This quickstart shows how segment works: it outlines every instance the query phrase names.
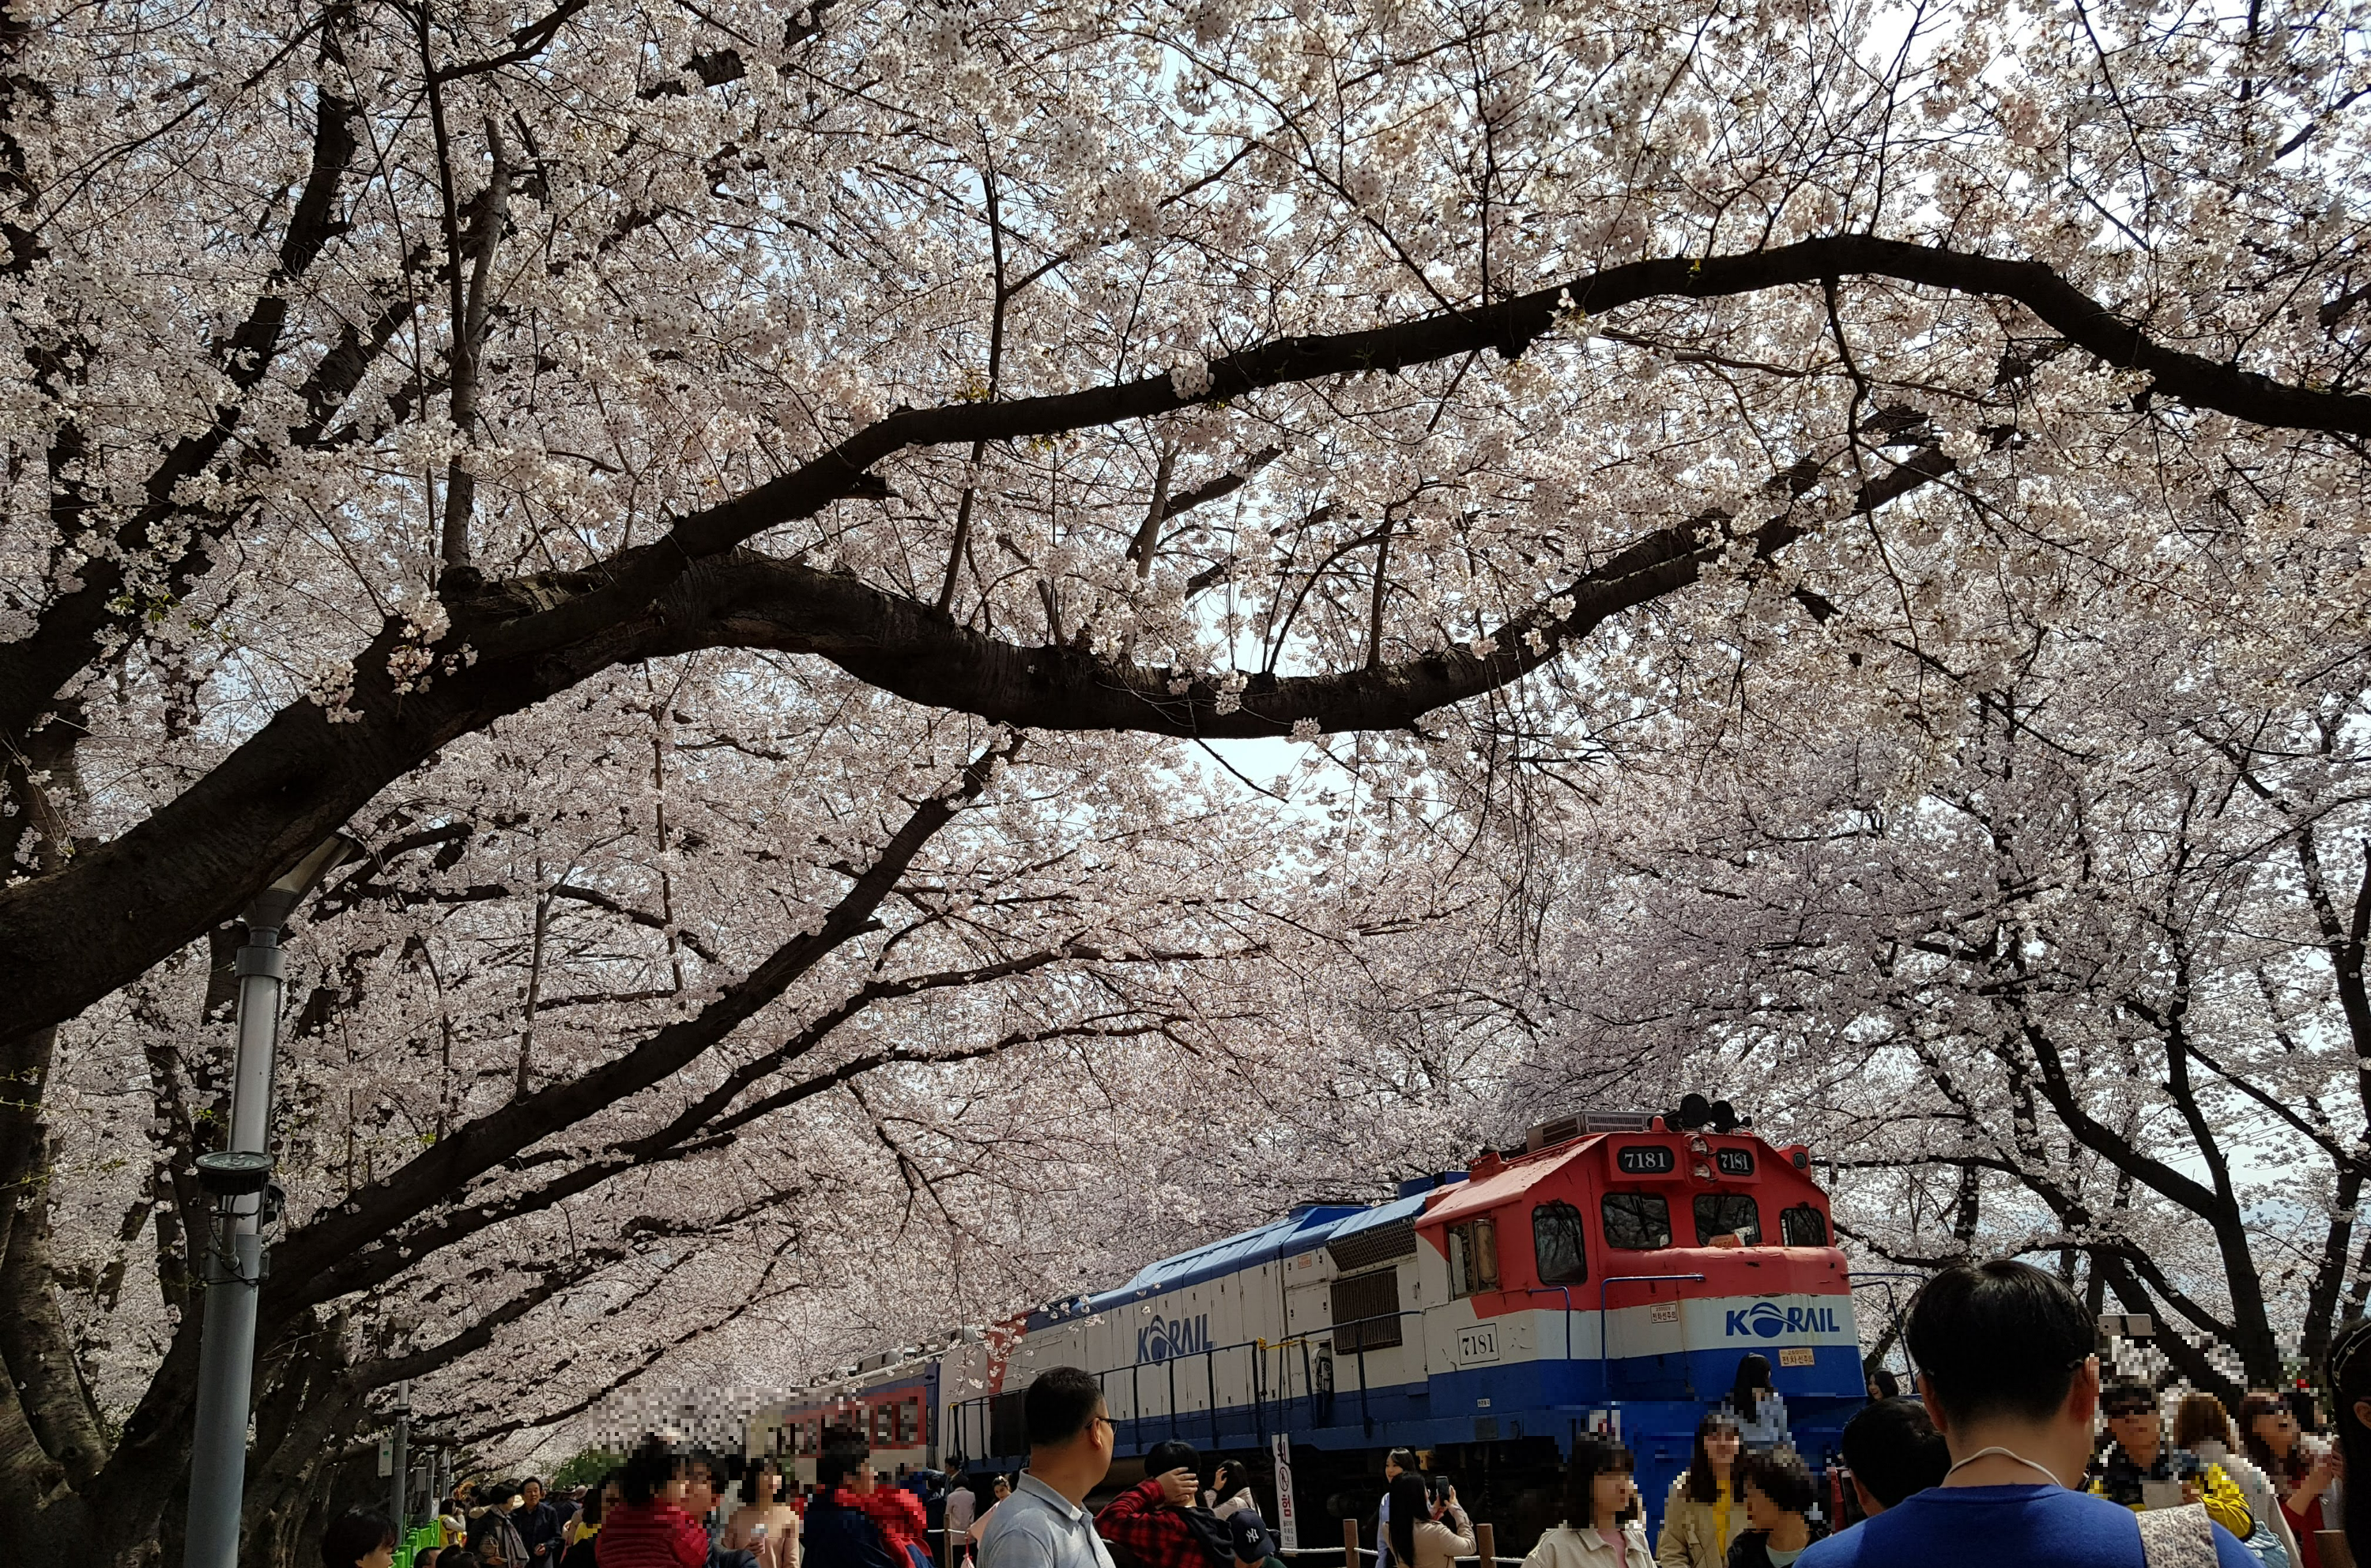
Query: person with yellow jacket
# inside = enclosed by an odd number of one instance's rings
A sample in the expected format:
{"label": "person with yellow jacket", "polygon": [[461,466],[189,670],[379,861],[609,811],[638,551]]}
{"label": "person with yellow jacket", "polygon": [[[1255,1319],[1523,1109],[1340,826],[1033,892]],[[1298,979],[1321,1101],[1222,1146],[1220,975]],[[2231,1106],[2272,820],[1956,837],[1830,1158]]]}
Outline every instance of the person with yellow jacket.
{"label": "person with yellow jacket", "polygon": [[1743,1441],[1735,1416],[1725,1407],[1716,1407],[1700,1421],[1689,1468],[1675,1480],[1668,1495],[1655,1554],[1657,1568],[1724,1568],[1731,1543],[1745,1527],[1742,1505],[1738,1496],[1737,1473]]}
{"label": "person with yellow jacket", "polygon": [[2165,1443],[2161,1412],[2156,1389],[2140,1383],[2118,1383],[2103,1392],[2100,1403],[2112,1441],[2093,1465],[2088,1490],[2140,1512],[2202,1502],[2208,1516],[2243,1543],[2254,1533],[2256,1524],[2242,1491],[2220,1465]]}

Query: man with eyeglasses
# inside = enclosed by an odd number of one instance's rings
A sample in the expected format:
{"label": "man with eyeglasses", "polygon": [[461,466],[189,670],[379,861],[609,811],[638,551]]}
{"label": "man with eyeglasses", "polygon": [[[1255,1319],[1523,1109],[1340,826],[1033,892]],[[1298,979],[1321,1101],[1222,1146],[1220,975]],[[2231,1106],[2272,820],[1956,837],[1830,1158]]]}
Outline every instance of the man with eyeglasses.
{"label": "man with eyeglasses", "polygon": [[2243,1494],[2221,1466],[2164,1443],[2161,1412],[2155,1390],[2143,1383],[2126,1382],[2111,1386],[2102,1396],[2101,1407],[2112,1442],[2093,1468],[2089,1490],[2138,1512],[2203,1502],[2208,1515],[2243,1542],[2253,1533],[2255,1522]]}
{"label": "man with eyeglasses", "polygon": [[978,1557],[980,1568],[1114,1568],[1113,1561],[1083,1501],[1110,1470],[1116,1435],[1098,1382],[1081,1368],[1063,1366],[1042,1372],[1024,1394],[1024,1416],[1030,1450],[1029,1465],[1012,1494],[992,1510],[982,1530]]}

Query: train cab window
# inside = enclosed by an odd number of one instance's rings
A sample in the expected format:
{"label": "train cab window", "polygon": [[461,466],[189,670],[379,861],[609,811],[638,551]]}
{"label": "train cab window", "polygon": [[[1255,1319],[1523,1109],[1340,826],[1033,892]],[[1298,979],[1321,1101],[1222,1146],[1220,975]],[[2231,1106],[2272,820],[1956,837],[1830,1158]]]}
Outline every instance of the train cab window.
{"label": "train cab window", "polygon": [[1752,1195],[1741,1193],[1700,1193],[1694,1198],[1694,1214],[1698,1246],[1709,1244],[1714,1238],[1738,1233],[1748,1244],[1761,1240],[1757,1203]]}
{"label": "train cab window", "polygon": [[1536,1205],[1532,1211],[1532,1229],[1536,1268],[1542,1285],[1582,1284],[1588,1277],[1582,1218],[1579,1210],[1567,1203],[1554,1202]]}
{"label": "train cab window", "polygon": [[1792,1247],[1826,1247],[1829,1243],[1826,1222],[1821,1211],[1813,1205],[1804,1205],[1782,1210],[1782,1239],[1785,1245]]}
{"label": "train cab window", "polygon": [[1602,1199],[1602,1213],[1606,1241],[1610,1247],[1625,1250],[1645,1251],[1667,1248],[1672,1243],[1668,1201],[1662,1194],[1636,1193],[1609,1193]]}
{"label": "train cab window", "polygon": [[1485,1217],[1450,1228],[1448,1234],[1452,1297],[1460,1297],[1498,1289],[1499,1280],[1494,1220]]}

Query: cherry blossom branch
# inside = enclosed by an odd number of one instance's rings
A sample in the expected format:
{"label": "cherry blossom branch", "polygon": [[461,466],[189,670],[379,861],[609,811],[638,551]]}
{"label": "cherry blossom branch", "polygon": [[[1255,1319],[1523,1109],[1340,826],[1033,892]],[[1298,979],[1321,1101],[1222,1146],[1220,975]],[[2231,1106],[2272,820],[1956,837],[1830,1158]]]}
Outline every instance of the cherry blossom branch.
{"label": "cherry blossom branch", "polygon": [[283,1286],[266,1288],[265,1311],[277,1319],[294,1309],[298,1293],[310,1295],[343,1263],[464,1184],[545,1137],[671,1076],[750,1019],[828,954],[873,926],[873,912],[926,843],[981,793],[1021,742],[1014,736],[983,749],[949,790],[923,801],[813,931],[795,935],[697,1014],[657,1031],[626,1054],[575,1078],[553,1083],[463,1126],[326,1215],[291,1234],[279,1249]]}
{"label": "cherry blossom branch", "polygon": [[[823,655],[866,681],[918,702],[1031,727],[1128,730],[1206,738],[1285,734],[1304,724],[1329,730],[1407,727],[1423,714],[1510,683],[1612,617],[1688,586],[1732,546],[1720,520],[1708,513],[1643,536],[1473,648],[1452,648],[1377,668],[1309,676],[1253,675],[1239,694],[1209,678],[1178,682],[1171,672],[1102,660],[1082,650],[1012,644],[954,624],[924,604],[845,576],[746,551],[686,564],[657,597],[566,651],[467,663],[448,653],[427,691],[398,692],[387,663],[402,644],[391,627],[356,661],[357,723],[341,723],[309,701],[285,709],[209,773],[137,826],[40,880],[0,890],[0,949],[22,977],[16,1017],[0,1022],[0,1037],[68,1016],[136,975],[208,925],[233,917],[278,865],[292,864],[383,788],[453,738],[532,705],[613,664],[727,645]],[[1950,458],[1923,447],[1852,500],[1860,511],[1882,505],[1953,470]],[[478,628],[498,628],[512,590],[493,587],[457,615],[456,639],[469,646]],[[1789,511],[1741,540],[1749,554],[1769,556],[1813,525]],[[1786,487],[1798,498],[1813,488],[1798,475]]]}
{"label": "cherry blossom branch", "polygon": [[[1172,673],[1115,666],[1075,648],[1022,648],[950,625],[927,605],[791,563],[731,553],[740,542],[857,490],[881,459],[908,447],[1064,432],[1324,376],[1394,369],[1490,347],[1517,354],[1572,306],[1593,312],[1662,294],[1711,298],[1853,274],[2014,298],[2100,358],[2153,374],[2159,393],[2265,424],[2371,434],[2371,398],[2297,387],[2163,345],[2074,289],[2049,268],[1867,236],[1844,236],[1733,257],[1637,262],[1507,301],[1484,317],[1445,314],[1367,331],[1280,340],[1210,363],[1207,381],[1165,375],[1067,395],[897,411],[787,475],[676,524],[665,538],[584,571],[485,585],[466,568],[446,574],[454,623],[436,694],[397,694],[385,668],[402,634],[392,627],[364,653],[355,686],[364,721],[341,735],[308,703],[283,711],[203,779],[129,833],[40,881],[0,891],[0,956],[33,980],[11,1031],[58,1020],[122,983],[209,922],[230,917],[277,866],[294,862],[372,794],[444,744],[614,663],[722,644],[821,652],[854,674],[914,700],[1034,725],[1215,737],[1280,734],[1305,721],[1328,730],[1390,728],[1519,678],[1606,617],[1688,586],[1723,548],[1689,525],[1647,535],[1574,583],[1568,615],[1526,614],[1475,644],[1372,670],[1253,679],[1239,696],[1210,681],[1171,691]],[[1871,484],[1863,510],[1948,472],[1949,459],[1926,451]],[[1764,555],[1800,536],[1800,525],[1769,525],[1752,547]],[[218,858],[185,852],[191,819],[224,847]]]}

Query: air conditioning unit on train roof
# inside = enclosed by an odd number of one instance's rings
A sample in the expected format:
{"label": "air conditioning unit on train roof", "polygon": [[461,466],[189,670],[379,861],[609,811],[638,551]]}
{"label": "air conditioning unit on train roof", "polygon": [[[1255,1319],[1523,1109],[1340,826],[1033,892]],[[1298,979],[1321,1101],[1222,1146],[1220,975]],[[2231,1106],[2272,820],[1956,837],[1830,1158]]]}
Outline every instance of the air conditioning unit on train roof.
{"label": "air conditioning unit on train roof", "polygon": [[1533,1124],[1526,1133],[1525,1152],[1533,1152],[1585,1136],[1602,1133],[1640,1133],[1649,1130],[1654,1113],[1587,1110]]}

